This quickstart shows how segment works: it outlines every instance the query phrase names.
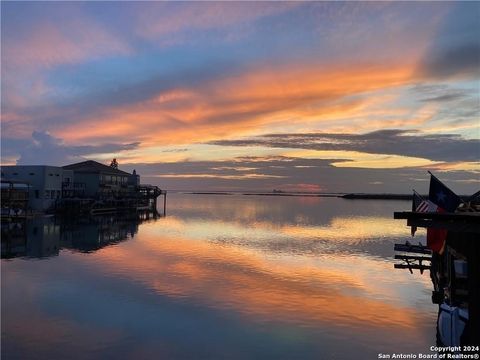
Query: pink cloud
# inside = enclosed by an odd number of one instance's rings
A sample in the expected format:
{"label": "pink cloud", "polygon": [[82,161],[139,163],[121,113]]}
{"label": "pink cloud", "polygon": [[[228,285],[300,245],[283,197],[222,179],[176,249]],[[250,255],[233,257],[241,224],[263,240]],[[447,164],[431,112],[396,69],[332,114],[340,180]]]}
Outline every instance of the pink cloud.
{"label": "pink cloud", "polygon": [[45,22],[40,24],[24,39],[18,41],[15,39],[7,39],[3,51],[3,57],[8,69],[28,67],[49,67],[61,64],[70,63],[75,63],[104,56],[113,55],[124,55],[132,52],[127,44],[106,31],[99,25],[91,21],[84,19],[79,19],[70,24],[68,31],[63,31],[50,22]]}
{"label": "pink cloud", "polygon": [[285,184],[278,186],[279,189],[283,191],[304,192],[310,192],[314,193],[323,191],[327,190],[324,187],[319,184],[305,183],[295,183],[293,184]]}
{"label": "pink cloud", "polygon": [[[179,41],[174,35],[182,31],[189,31],[215,29],[222,29],[223,33],[226,38],[232,37],[231,33],[226,30],[233,25],[249,24],[261,18],[281,13],[289,10],[301,3],[289,2],[259,2],[255,3],[249,2],[182,2],[181,4],[163,3],[153,2],[143,7],[141,12],[137,14],[137,21],[136,30],[139,35],[146,38],[160,40],[169,43]],[[234,36],[242,36],[238,34]]]}
{"label": "pink cloud", "polygon": [[[127,55],[132,53],[132,49],[127,43],[110,33],[102,25],[80,15],[75,19],[68,21],[68,27],[55,24],[49,21],[44,21],[37,24],[32,24],[32,30],[23,35],[2,37],[2,117],[7,113],[9,118],[22,116],[12,112],[38,105],[42,106],[42,116],[47,112],[54,112],[54,110],[46,108],[48,98],[53,95],[58,96],[58,90],[48,84],[46,70],[64,64],[75,64],[110,56]],[[26,129],[26,134],[31,133],[32,129]]]}

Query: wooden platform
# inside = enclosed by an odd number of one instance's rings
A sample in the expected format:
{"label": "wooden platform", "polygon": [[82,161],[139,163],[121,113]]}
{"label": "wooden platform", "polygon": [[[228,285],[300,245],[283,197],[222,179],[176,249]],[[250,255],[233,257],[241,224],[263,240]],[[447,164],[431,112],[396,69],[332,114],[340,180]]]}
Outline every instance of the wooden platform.
{"label": "wooden platform", "polygon": [[472,233],[480,234],[480,213],[471,213],[467,212],[463,213],[430,213],[408,212],[394,212],[394,219],[407,219],[407,226],[412,226],[428,228],[440,228],[455,232]]}
{"label": "wooden platform", "polygon": [[[404,261],[400,264],[395,264],[395,268],[416,269],[422,271],[429,270],[433,285],[432,302],[436,304],[446,303],[451,306],[467,309],[469,314],[468,330],[460,341],[462,345],[478,345],[480,341],[480,247],[480,212],[466,212],[447,213],[394,212],[394,219],[407,219],[407,226],[430,228],[447,229],[448,233],[442,253],[432,253],[429,263],[423,258],[428,256],[428,251],[423,246],[409,244],[395,244],[395,251],[400,251],[408,254],[395,255],[395,259]],[[466,272],[457,271],[455,264],[460,261],[466,263]]]}

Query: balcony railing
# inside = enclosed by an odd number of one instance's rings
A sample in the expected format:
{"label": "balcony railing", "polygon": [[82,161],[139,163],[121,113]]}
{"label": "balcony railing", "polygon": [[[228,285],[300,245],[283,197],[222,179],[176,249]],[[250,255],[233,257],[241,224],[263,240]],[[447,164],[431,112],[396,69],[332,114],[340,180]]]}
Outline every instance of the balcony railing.
{"label": "balcony railing", "polygon": [[86,188],[86,184],[85,183],[77,182],[62,182],[62,189],[66,190],[79,189],[84,189]]}

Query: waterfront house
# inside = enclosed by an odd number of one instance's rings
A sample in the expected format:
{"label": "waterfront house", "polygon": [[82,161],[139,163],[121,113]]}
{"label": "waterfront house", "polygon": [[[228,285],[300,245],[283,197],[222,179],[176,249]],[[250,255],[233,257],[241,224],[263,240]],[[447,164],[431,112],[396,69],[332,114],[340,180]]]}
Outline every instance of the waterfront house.
{"label": "waterfront house", "polygon": [[63,167],[64,170],[69,170],[73,171],[76,184],[84,184],[84,188],[85,196],[95,197],[98,196],[102,197],[116,195],[120,195],[132,190],[139,183],[139,179],[138,175],[129,173],[110,166],[108,166],[92,160],[81,162],[69,165]]}
{"label": "waterfront house", "polygon": [[15,166],[1,166],[1,177],[2,181],[15,182],[21,182],[27,184],[29,189],[28,204],[28,208],[33,210],[42,211],[46,210],[54,206],[55,202],[62,197],[62,183],[69,181],[73,181],[73,172],[65,170],[61,167],[41,165],[19,165]]}
{"label": "waterfront house", "polygon": [[[21,207],[23,214],[26,210],[64,212],[79,211],[83,212],[116,211],[128,209],[145,209],[155,208],[157,197],[162,194],[164,195],[164,210],[166,205],[166,193],[156,186],[140,184],[140,177],[134,169],[133,174],[120,170],[115,166],[108,166],[92,160],[68,165],[63,167],[49,166],[2,166],[2,191],[11,195],[13,183],[23,182],[28,190],[28,204]],[[1,213],[10,213],[13,208],[19,208],[17,200],[13,206],[5,206]]]}

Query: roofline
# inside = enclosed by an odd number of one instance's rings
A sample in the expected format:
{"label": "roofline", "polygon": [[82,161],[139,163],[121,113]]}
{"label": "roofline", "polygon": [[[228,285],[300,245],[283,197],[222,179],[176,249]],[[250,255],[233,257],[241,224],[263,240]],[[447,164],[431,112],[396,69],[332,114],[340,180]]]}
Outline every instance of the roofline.
{"label": "roofline", "polygon": [[129,173],[122,170],[109,167],[109,166],[93,160],[87,160],[82,162],[66,165],[62,167],[62,168],[66,170],[81,171],[70,167],[77,167],[93,165],[94,166],[99,166],[102,168],[100,169],[94,169],[87,171],[82,171],[85,173],[101,173],[101,172],[113,174],[116,175],[131,176],[133,175]]}

